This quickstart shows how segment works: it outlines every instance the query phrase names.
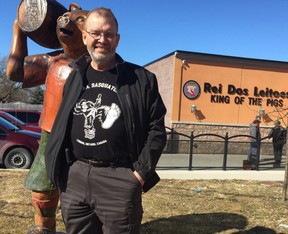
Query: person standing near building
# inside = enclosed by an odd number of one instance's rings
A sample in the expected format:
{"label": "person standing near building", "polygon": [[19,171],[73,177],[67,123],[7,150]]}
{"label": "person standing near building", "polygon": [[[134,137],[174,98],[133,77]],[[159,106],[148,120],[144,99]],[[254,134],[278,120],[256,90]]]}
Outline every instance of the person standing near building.
{"label": "person standing near building", "polygon": [[282,158],[282,155],[283,145],[286,144],[286,140],[287,130],[285,129],[281,126],[281,122],[278,120],[277,119],[274,123],[274,127],[271,130],[268,136],[269,139],[272,138],[273,146],[274,159],[275,161],[274,166],[276,167],[280,167]]}
{"label": "person standing near building", "polygon": [[48,175],[52,182],[60,187],[60,194],[61,210],[67,233],[71,234],[118,233],[139,233],[143,213],[141,197],[142,191],[146,192],[156,184],[160,179],[155,171],[157,163],[166,144],[166,134],[164,120],[166,109],[159,93],[156,76],[142,67],[125,61],[115,52],[120,39],[117,20],[111,10],[106,8],[96,8],[89,13],[85,22],[83,34],[83,41],[89,52],[72,63],[73,71],[68,78],[64,88],[63,98],[48,141],[45,154]]}
{"label": "person standing near building", "polygon": [[250,143],[248,153],[248,162],[249,160],[252,164],[252,168],[253,167],[257,166],[255,165],[257,158],[257,154],[258,144],[257,139],[260,139],[261,135],[260,133],[260,129],[259,127],[261,122],[259,118],[257,118],[249,125],[250,137]]}

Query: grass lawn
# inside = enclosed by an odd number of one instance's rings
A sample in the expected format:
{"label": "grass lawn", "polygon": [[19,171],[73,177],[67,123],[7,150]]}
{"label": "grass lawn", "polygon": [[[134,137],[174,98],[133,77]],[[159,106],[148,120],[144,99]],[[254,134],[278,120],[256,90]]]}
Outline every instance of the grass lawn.
{"label": "grass lawn", "polygon": [[[204,234],[221,233],[248,234],[257,233],[261,234],[288,233],[288,201],[282,201],[282,183],[278,182],[233,180],[161,180],[159,184],[153,189],[143,196],[144,215],[142,225],[141,233],[150,234]],[[0,170],[0,234],[25,234],[32,224],[34,213],[31,203],[30,191],[23,187],[23,179],[27,171],[22,171]],[[65,232],[59,209],[57,216],[57,232]]]}

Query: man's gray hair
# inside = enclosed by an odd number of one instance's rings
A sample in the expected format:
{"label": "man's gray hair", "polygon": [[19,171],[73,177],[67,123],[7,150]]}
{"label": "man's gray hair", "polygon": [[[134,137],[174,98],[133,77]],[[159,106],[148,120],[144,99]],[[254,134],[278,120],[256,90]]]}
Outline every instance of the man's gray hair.
{"label": "man's gray hair", "polygon": [[[111,9],[102,7],[98,8],[96,8],[90,11],[87,15],[86,22],[88,18],[92,15],[97,15],[101,16],[105,18],[112,18],[115,22],[117,30],[118,33],[118,22],[116,18]],[[85,27],[86,29],[86,24]]]}

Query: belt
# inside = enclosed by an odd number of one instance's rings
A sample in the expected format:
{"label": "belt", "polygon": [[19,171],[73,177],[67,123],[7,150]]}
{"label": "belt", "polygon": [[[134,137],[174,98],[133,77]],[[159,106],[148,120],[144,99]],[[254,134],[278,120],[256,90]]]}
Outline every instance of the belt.
{"label": "belt", "polygon": [[131,168],[131,166],[129,162],[127,161],[123,161],[117,162],[119,161],[112,162],[100,161],[92,159],[79,158],[76,160],[92,166],[95,167],[122,167]]}

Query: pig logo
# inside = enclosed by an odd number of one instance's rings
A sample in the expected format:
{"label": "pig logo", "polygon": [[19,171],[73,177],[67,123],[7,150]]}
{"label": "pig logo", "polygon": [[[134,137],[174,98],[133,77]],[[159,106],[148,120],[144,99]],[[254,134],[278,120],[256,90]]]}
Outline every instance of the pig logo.
{"label": "pig logo", "polygon": [[199,97],[200,93],[201,89],[200,91],[200,87],[199,84],[195,81],[191,80],[187,82],[186,82],[183,87],[183,92],[186,98],[191,99],[197,99]]}

